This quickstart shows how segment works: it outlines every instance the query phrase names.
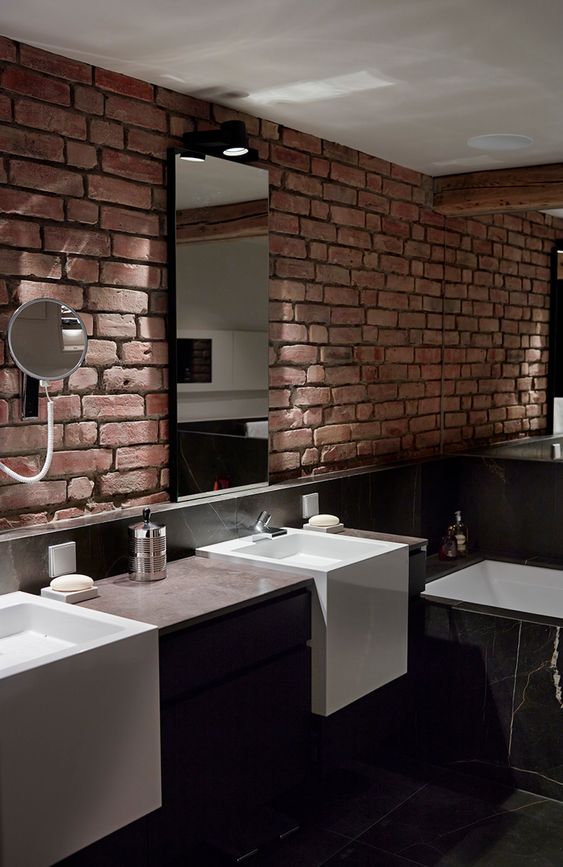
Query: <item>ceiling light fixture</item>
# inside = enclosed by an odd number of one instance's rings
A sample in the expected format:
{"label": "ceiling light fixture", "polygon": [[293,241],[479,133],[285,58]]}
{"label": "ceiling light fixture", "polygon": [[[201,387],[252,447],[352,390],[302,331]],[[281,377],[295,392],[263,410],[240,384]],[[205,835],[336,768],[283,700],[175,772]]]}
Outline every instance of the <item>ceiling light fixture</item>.
{"label": "ceiling light fixture", "polygon": [[497,151],[508,151],[521,149],[529,147],[534,143],[534,139],[526,135],[514,134],[488,134],[475,136],[468,139],[466,144],[470,147],[482,150]]}
{"label": "ceiling light fixture", "polygon": [[258,151],[249,147],[247,133],[244,122],[234,120],[222,123],[218,130],[208,130],[184,133],[183,139],[185,146],[192,152],[220,157],[225,157],[231,160],[241,162],[254,162],[258,160]]}

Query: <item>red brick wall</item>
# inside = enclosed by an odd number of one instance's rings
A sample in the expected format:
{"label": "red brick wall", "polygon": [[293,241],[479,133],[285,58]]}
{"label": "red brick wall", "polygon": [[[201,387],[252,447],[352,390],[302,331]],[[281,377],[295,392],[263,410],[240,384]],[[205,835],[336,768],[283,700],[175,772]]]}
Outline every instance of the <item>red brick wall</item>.
{"label": "red brick wall", "polygon": [[[544,424],[548,286],[548,250],[557,232],[551,218],[537,215],[446,221],[429,208],[430,180],[409,169],[249,116],[247,125],[271,178],[271,339],[272,473],[287,475],[436,452],[441,446],[459,448],[471,441],[541,430]],[[91,338],[86,365],[56,392],[56,453],[48,479],[32,486],[15,485],[0,475],[0,529],[18,523],[36,523],[122,505],[167,500],[167,441],[165,154],[186,129],[231,117],[229,111],[165,89],[0,38],[0,331],[4,333],[11,312],[22,302],[44,295],[60,298],[83,313]],[[26,473],[36,469],[47,437],[44,424],[19,421],[19,378],[0,343],[0,454]]]}

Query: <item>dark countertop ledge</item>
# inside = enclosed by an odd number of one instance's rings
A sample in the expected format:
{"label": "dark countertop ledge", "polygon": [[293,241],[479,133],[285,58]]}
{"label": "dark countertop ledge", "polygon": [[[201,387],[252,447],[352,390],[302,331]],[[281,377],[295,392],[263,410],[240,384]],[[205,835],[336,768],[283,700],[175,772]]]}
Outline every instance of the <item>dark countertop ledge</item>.
{"label": "dark countertop ledge", "polygon": [[[79,604],[84,607],[156,625],[162,634],[179,630],[301,588],[313,588],[313,579],[256,566],[194,556],[168,563],[166,579],[154,582],[132,582],[126,574],[100,580],[95,583],[101,593],[99,597]],[[348,535],[407,544],[415,549],[425,544],[427,540],[351,529],[343,531]]]}
{"label": "dark countertop ledge", "polygon": [[248,566],[222,561],[191,556],[168,564],[166,579],[153,582],[138,582],[130,580],[127,574],[100,580],[95,583],[101,593],[99,597],[79,604],[84,607],[156,625],[162,634],[184,628],[294,590],[312,587],[313,579],[255,566]]}

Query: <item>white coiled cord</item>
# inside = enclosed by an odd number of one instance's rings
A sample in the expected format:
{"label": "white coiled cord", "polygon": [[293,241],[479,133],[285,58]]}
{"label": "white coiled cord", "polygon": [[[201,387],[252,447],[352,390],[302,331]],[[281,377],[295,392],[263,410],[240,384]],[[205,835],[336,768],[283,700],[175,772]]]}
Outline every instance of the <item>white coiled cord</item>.
{"label": "white coiled cord", "polygon": [[0,469],[10,477],[16,481],[24,483],[31,483],[40,481],[45,477],[49,470],[52,460],[54,441],[54,405],[52,400],[49,395],[47,383],[43,382],[45,393],[47,400],[47,450],[43,467],[35,476],[24,476],[11,469],[0,461]]}

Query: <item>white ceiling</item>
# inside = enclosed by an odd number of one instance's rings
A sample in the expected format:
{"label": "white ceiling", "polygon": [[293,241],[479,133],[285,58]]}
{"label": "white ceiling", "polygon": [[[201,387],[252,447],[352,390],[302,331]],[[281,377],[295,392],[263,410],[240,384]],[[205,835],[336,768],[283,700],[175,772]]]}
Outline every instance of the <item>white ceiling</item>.
{"label": "white ceiling", "polygon": [[[478,169],[553,162],[563,160],[562,62],[563,0],[353,0],[191,0],[20,0],[1,4],[0,33],[177,90],[212,99],[434,175]],[[536,143],[527,150],[491,154],[473,150],[465,144],[469,137],[489,133],[514,133],[532,136]],[[245,99],[225,94],[246,92]]]}

